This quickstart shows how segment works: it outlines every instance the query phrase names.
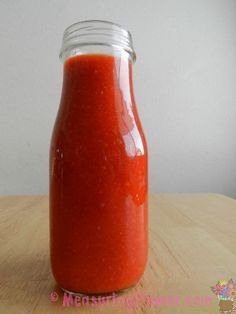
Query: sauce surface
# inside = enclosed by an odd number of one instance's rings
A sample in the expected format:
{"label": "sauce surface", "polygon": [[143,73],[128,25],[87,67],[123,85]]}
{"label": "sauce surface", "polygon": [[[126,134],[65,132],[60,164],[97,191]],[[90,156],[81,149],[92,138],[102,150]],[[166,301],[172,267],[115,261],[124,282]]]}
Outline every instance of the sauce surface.
{"label": "sauce surface", "polygon": [[50,160],[50,213],[51,259],[52,270],[56,280],[61,287],[70,291],[88,293],[102,293],[120,290],[131,286],[137,282],[143,274],[147,258],[147,150],[144,136],[136,108],[132,86],[132,66],[127,58],[122,58],[106,55],[77,55],[66,60],[64,64],[64,78],[61,102],[54,129],[51,143]]}

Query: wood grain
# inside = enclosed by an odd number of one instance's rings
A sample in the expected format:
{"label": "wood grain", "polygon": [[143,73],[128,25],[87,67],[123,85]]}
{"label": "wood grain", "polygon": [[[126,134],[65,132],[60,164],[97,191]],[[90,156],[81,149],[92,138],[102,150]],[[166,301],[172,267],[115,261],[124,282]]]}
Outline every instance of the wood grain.
{"label": "wood grain", "polygon": [[[87,305],[62,307],[63,295],[55,283],[50,271],[49,255],[48,196],[6,196],[0,197],[0,313],[14,314],[29,313],[92,313],[161,313],[165,314],[182,313],[218,313],[218,301],[209,288],[221,279],[236,279],[236,200],[217,194],[156,194],[150,196],[149,233],[149,262],[144,276],[137,286],[131,289],[120,296],[125,304],[111,303],[95,306]],[[146,301],[140,299],[136,308],[131,302],[138,292],[141,299],[148,295],[156,298],[162,296],[178,296],[181,302],[178,306],[148,304]],[[202,304],[184,305],[184,301],[189,297],[212,296],[212,302],[207,305]],[[50,295],[54,290],[58,295],[58,300],[53,303],[50,299]]]}

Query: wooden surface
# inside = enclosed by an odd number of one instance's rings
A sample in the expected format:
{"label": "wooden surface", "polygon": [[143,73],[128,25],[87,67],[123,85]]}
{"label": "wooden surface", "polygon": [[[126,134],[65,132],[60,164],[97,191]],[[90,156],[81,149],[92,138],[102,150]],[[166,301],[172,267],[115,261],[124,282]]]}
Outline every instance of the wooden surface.
{"label": "wooden surface", "polygon": [[[62,307],[63,296],[53,279],[50,270],[48,248],[49,240],[48,229],[48,198],[44,196],[20,196],[0,197],[0,313],[8,314],[29,313],[125,313],[161,313],[165,314],[182,313],[218,313],[218,300],[210,290],[210,286],[215,285],[218,280],[232,278],[236,281],[236,200],[217,194],[159,194],[150,196],[149,230],[149,262],[144,276],[137,286],[122,295],[124,304],[112,304],[92,306],[90,305]],[[162,296],[177,296],[181,301],[180,305],[171,307],[169,303],[165,305],[150,305],[140,300],[137,308],[133,302],[133,309],[128,308],[128,301],[138,293],[144,297],[149,295],[156,298]],[[191,306],[183,304],[190,297],[208,296],[213,298],[210,305],[198,304],[200,299]],[[50,294],[55,291],[58,295],[58,300],[52,303]]]}

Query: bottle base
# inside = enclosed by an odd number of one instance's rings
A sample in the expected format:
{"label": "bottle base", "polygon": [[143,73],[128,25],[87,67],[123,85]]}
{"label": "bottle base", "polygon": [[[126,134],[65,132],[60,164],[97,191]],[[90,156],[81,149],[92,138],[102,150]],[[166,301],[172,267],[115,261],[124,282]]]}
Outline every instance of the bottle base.
{"label": "bottle base", "polygon": [[73,296],[85,297],[85,296],[89,298],[89,299],[93,297],[104,296],[104,297],[109,296],[107,297],[111,296],[115,297],[125,293],[127,292],[136,286],[138,282],[134,284],[133,284],[130,286],[129,287],[118,290],[116,290],[108,292],[100,292],[102,293],[96,292],[85,292],[81,291],[75,292],[76,291],[71,291],[62,287],[60,287],[63,292],[69,294]]}

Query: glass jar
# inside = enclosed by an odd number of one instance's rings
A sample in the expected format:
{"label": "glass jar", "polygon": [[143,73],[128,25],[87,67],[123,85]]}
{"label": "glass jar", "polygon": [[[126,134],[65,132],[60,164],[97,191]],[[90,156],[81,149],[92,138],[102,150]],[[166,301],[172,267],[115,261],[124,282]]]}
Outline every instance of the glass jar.
{"label": "glass jar", "polygon": [[130,33],[118,25],[105,21],[82,21],[65,29],[60,57],[64,64],[64,74],[61,101],[52,136],[50,151],[50,250],[52,271],[55,279],[62,289],[74,293],[93,294],[114,292],[133,286],[138,282],[144,271],[147,258],[147,146],[135,103],[132,79],[132,67],[135,57]]}

